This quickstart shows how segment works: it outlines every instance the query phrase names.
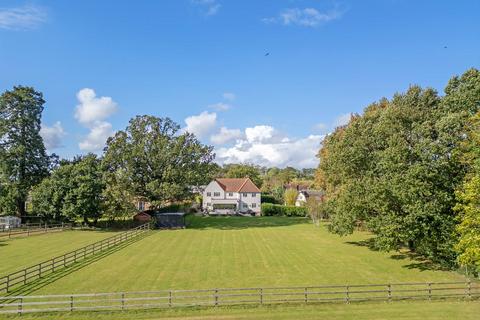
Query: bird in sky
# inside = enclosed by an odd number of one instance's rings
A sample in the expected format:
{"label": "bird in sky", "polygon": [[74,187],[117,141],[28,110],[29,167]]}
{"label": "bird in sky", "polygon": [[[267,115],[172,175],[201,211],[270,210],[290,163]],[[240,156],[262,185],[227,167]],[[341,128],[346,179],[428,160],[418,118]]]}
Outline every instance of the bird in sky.
{"label": "bird in sky", "polygon": [[447,49],[447,46],[444,46],[444,49]]}
{"label": "bird in sky", "polygon": [[266,55],[264,56],[269,56],[271,54],[268,52],[264,54]]}

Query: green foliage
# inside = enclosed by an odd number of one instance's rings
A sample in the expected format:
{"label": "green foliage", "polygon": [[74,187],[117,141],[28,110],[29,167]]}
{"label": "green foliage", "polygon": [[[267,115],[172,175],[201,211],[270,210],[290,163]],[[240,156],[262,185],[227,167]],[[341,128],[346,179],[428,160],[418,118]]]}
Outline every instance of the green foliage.
{"label": "green foliage", "polygon": [[262,192],[261,197],[261,203],[265,203],[280,204],[280,203],[273,195],[267,194],[263,194]]}
{"label": "green foliage", "polygon": [[17,86],[11,91],[5,91],[0,97],[0,214],[12,214],[25,215],[25,203],[31,187],[37,184],[48,174],[49,158],[46,153],[43,141],[40,135],[41,117],[44,102],[42,94],[29,87]]}
{"label": "green foliage", "polygon": [[308,213],[306,207],[287,206],[268,203],[262,203],[261,207],[261,211],[263,216],[289,216],[287,217],[294,216],[305,217]]}
{"label": "green foliage", "polygon": [[460,215],[459,219],[460,223],[457,227],[457,231],[460,239],[455,247],[459,255],[458,260],[460,264],[471,268],[476,275],[480,274],[480,113],[477,113],[470,121],[468,127],[468,138],[462,147],[464,153],[464,159],[470,170],[465,179],[463,184],[457,191],[458,204],[455,208]]}
{"label": "green foliage", "polygon": [[391,100],[383,99],[366,108],[363,114],[354,116],[348,125],[337,129],[325,139],[319,153],[320,163],[316,177],[317,184],[326,191],[326,206],[331,218],[331,231],[344,235],[352,232],[358,223],[364,222],[376,236],[375,243],[378,248],[385,250],[395,249],[406,246],[434,260],[451,264],[455,259],[454,244],[456,240],[454,233],[456,221],[453,209],[455,203],[454,190],[462,181],[465,171],[456,151],[458,146],[465,137],[465,123],[473,110],[477,110],[480,103],[480,73],[476,70],[469,70],[461,78],[453,78],[445,90],[447,96],[441,97],[433,90],[413,86],[405,93],[395,95]]}
{"label": "green foliage", "polygon": [[284,201],[285,205],[289,206],[293,206],[295,205],[298,194],[298,191],[294,189],[286,189],[284,193]]}
{"label": "green foliage", "polygon": [[212,147],[201,144],[193,134],[187,133],[179,134],[180,127],[170,119],[150,116],[138,116],[130,120],[129,124],[125,130],[119,131],[107,141],[103,163],[103,167],[107,175],[121,176],[118,187],[136,196],[143,197],[155,207],[159,207],[167,203],[179,201],[192,197],[190,186],[195,185],[202,185],[208,183],[214,171]]}
{"label": "green foliage", "polygon": [[71,220],[75,220],[80,218],[87,222],[92,218],[94,222],[102,216],[101,197],[104,185],[100,168],[100,161],[94,154],[90,154],[83,157],[78,158],[74,161],[63,165],[53,171],[50,177],[46,178],[38,185],[33,189],[31,194],[34,213],[48,220],[60,220],[64,219]]}
{"label": "green foliage", "polygon": [[262,185],[262,180],[261,176],[260,167],[255,165],[249,164],[228,164],[223,167],[222,173],[221,171],[221,176],[227,178],[242,178],[249,177],[256,186],[260,188]]}

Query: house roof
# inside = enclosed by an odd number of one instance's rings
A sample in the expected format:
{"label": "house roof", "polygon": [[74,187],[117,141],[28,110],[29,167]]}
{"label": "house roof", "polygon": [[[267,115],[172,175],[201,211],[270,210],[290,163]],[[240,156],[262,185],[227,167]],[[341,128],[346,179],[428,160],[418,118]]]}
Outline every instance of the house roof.
{"label": "house roof", "polygon": [[302,191],[299,192],[302,193],[308,198],[309,197],[322,197],[324,194],[324,192],[320,190],[304,190]]}
{"label": "house roof", "polygon": [[257,186],[249,179],[251,178],[218,178],[214,180],[222,187],[222,189],[226,192],[248,192],[259,193],[261,192]]}

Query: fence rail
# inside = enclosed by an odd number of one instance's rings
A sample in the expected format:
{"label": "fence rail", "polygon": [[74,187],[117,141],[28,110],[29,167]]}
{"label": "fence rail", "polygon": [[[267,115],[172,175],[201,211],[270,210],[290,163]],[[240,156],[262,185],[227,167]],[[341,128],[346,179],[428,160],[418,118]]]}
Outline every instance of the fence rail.
{"label": "fence rail", "polygon": [[150,223],[145,224],[122,233],[91,244],[81,248],[53,258],[32,266],[9,274],[0,278],[0,292],[9,292],[13,289],[31,282],[44,276],[69,266],[86,258],[124,242],[146,232],[150,229]]}
{"label": "fence rail", "polygon": [[117,310],[198,306],[245,305],[252,304],[256,305],[282,303],[295,303],[336,302],[349,303],[359,301],[389,301],[418,299],[427,300],[451,298],[457,298],[474,299],[480,297],[480,286],[476,283],[468,282],[416,283],[377,284],[359,285],[342,285],[295,287],[232,288],[193,290],[173,290],[130,292],[98,293],[88,294],[18,296],[0,297],[0,313],[17,313],[88,310]]}
{"label": "fence rail", "polygon": [[0,238],[7,238],[9,239],[15,237],[24,236],[28,236],[46,233],[53,232],[63,231],[67,229],[71,229],[73,225],[69,224],[63,224],[45,225],[39,225],[41,224],[34,225],[30,225],[22,226],[21,228],[17,228],[7,229],[0,232]]}

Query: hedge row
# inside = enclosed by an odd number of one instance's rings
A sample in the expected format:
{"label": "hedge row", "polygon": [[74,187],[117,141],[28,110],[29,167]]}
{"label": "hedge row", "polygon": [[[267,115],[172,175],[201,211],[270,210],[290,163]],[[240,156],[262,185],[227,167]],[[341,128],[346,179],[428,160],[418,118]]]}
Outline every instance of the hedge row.
{"label": "hedge row", "polygon": [[274,204],[278,204],[278,202],[276,198],[272,195],[268,194],[262,194],[261,197],[261,203],[267,203]]}
{"label": "hedge row", "polygon": [[307,216],[307,210],[305,207],[287,206],[268,203],[263,203],[261,206],[262,215],[265,216],[299,216],[303,217]]}

